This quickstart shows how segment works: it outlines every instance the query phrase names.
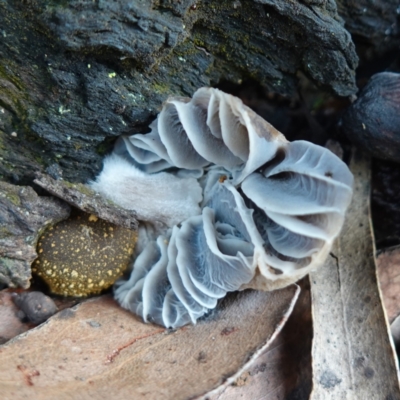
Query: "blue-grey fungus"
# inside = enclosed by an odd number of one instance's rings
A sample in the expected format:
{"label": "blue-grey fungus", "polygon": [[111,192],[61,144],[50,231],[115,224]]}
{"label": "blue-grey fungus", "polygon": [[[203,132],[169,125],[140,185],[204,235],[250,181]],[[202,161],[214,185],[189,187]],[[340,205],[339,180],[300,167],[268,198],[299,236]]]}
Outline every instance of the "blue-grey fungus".
{"label": "blue-grey fungus", "polygon": [[346,210],[351,200],[353,177],[345,163],[327,149],[305,141],[288,142],[282,134],[235,97],[216,89],[200,88],[191,99],[176,97],[167,98],[158,117],[151,125],[151,133],[119,138],[112,155],[105,159],[103,171],[91,185],[95,190],[124,208],[135,210],[141,222],[131,275],[128,280],[120,280],[115,287],[115,297],[123,307],[142,317],[144,321],[175,328],[194,322],[216,306],[218,301],[228,292],[252,288],[262,290],[274,290],[295,282],[323,263],[342,226]]}

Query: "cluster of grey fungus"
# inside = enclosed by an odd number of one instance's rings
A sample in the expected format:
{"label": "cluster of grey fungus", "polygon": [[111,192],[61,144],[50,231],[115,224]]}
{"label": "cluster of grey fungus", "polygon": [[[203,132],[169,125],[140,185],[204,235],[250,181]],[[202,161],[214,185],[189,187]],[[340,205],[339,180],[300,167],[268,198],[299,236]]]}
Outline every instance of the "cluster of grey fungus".
{"label": "cluster of grey fungus", "polygon": [[123,307],[142,317],[144,321],[175,328],[194,322],[216,306],[218,301],[228,292],[246,289],[271,290],[286,286],[298,280],[323,263],[329,252],[333,241],[342,227],[346,209],[351,201],[353,177],[345,163],[327,149],[305,141],[288,142],[283,135],[234,96],[213,88],[200,88],[191,98],[171,97],[164,104],[158,117],[150,126],[152,132],[119,138],[113,153],[104,162],[103,170],[91,187],[124,208],[136,211],[140,224],[131,275],[128,279],[118,281],[115,287],[115,297]]}

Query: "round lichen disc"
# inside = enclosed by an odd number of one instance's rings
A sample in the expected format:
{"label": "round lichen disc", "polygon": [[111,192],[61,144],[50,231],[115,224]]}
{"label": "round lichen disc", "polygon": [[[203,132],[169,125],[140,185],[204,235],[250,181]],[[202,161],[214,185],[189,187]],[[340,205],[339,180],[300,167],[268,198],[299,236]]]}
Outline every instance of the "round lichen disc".
{"label": "round lichen disc", "polygon": [[136,238],[135,232],[100,219],[93,215],[79,212],[45,231],[38,241],[37,251],[39,256],[35,261],[32,267],[32,271],[43,279],[48,285],[52,293],[67,296],[85,296],[98,293],[103,290],[108,288],[121,276],[128,266],[131,260]]}

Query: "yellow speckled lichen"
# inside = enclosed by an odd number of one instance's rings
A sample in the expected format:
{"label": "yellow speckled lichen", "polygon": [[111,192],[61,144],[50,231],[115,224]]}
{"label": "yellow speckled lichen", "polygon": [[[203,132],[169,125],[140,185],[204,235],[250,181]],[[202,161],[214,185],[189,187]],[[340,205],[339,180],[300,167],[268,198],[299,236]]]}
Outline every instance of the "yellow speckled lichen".
{"label": "yellow speckled lichen", "polygon": [[33,273],[41,277],[48,285],[52,293],[67,296],[85,296],[98,293],[108,288],[121,276],[128,266],[132,256],[136,239],[136,233],[126,228],[120,227],[100,219],[95,216],[81,212],[77,212],[68,219],[59,223],[45,231],[38,241],[37,251],[39,256],[35,261],[32,267]]}

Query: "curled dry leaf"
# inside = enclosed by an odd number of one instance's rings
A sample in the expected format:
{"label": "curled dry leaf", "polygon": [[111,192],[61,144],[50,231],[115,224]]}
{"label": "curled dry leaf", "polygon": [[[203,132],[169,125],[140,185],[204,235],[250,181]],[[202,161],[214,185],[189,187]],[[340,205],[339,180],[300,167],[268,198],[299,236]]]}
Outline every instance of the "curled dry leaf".
{"label": "curled dry leaf", "polygon": [[383,301],[389,321],[391,325],[391,333],[397,348],[400,344],[400,276],[399,272],[400,262],[400,246],[396,246],[380,251],[376,258],[377,273],[382,294]]}
{"label": "curled dry leaf", "polygon": [[392,323],[396,317],[400,316],[400,246],[396,246],[380,252],[376,257],[377,271],[384,304],[388,317],[390,323]]}
{"label": "curled dry leaf", "polygon": [[311,359],[312,329],[310,288],[308,276],[298,283],[301,288],[301,293],[287,322],[278,336],[266,349],[247,366],[236,380],[229,386],[216,390],[214,394],[203,396],[208,400],[229,400],[262,399],[284,400],[289,399],[308,399],[311,391],[312,381]]}
{"label": "curled dry leaf", "polygon": [[205,394],[222,384],[226,385],[233,381],[248,361],[276,337],[292,310],[300,289],[293,285],[274,292],[245,291],[227,296],[207,319],[198,321],[197,326],[189,326],[173,332],[155,325],[143,323],[121,308],[108,296],[90,300],[71,309],[66,309],[51,318],[44,324],[0,347],[0,385],[3,397],[15,400],[30,398],[37,400],[77,398],[81,400],[99,398],[114,398],[179,399],[187,399]]}
{"label": "curled dry leaf", "polygon": [[369,214],[370,170],[369,159],[361,154],[354,152],[350,166],[355,178],[353,201],[349,208],[343,229],[324,267],[310,275],[312,299],[314,334],[312,354],[313,360],[313,385],[312,400],[349,399],[359,398],[378,399],[400,399],[400,393],[395,356],[389,334],[388,324],[383,310],[375,271],[373,242]]}

